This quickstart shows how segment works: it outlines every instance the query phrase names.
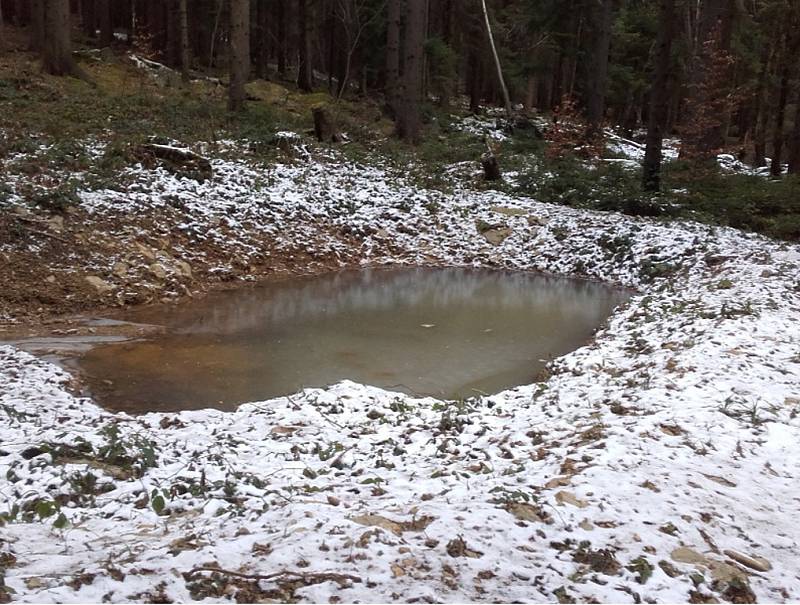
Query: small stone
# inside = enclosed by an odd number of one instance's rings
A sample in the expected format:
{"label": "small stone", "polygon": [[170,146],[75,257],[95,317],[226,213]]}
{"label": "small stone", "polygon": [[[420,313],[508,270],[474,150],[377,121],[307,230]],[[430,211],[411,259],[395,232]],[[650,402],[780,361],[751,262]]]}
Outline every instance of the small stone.
{"label": "small stone", "polygon": [[62,233],[64,226],[64,217],[56,215],[48,219],[46,224],[48,229],[56,233]]}
{"label": "small stone", "polygon": [[113,265],[112,272],[116,277],[122,278],[126,277],[128,272],[130,268],[128,264],[120,261],[121,262],[117,262]]}
{"label": "small stone", "polygon": [[152,249],[145,245],[135,241],[134,246],[139,254],[140,254],[149,260],[154,261],[156,257],[155,253]]}
{"label": "small stone", "polygon": [[340,499],[334,496],[328,494],[327,498],[327,502],[332,506],[339,506],[340,503]]}
{"label": "small stone", "polygon": [[680,547],[673,550],[670,556],[675,561],[683,563],[707,565],[709,561],[703,555],[687,547]]}
{"label": "small stone", "polygon": [[505,227],[501,228],[493,228],[482,232],[483,237],[491,244],[496,246],[501,244],[511,235],[512,231],[510,228]]}
{"label": "small stone", "polygon": [[96,289],[97,293],[104,294],[115,289],[115,286],[96,276],[88,276],[84,279],[89,285]]}
{"label": "small stone", "polygon": [[563,491],[559,491],[555,496],[556,501],[560,504],[569,504],[576,507],[581,508],[586,508],[589,504],[583,500],[578,498],[573,494],[569,492]]}
{"label": "small stone", "polygon": [[190,265],[185,261],[181,260],[177,260],[176,265],[178,272],[184,277],[190,279],[192,278],[192,270]]}
{"label": "small stone", "polygon": [[149,266],[150,270],[156,278],[160,280],[164,280],[167,276],[167,272],[163,265],[158,263],[154,263]]}
{"label": "small stone", "polygon": [[55,276],[53,275],[51,275],[46,278],[46,280],[47,282],[53,284],[57,281]]}

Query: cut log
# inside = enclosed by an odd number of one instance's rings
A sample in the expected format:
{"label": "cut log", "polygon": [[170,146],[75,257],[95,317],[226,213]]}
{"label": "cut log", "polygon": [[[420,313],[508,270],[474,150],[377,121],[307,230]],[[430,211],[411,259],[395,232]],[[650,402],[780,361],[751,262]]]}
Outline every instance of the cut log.
{"label": "cut log", "polygon": [[144,158],[152,158],[161,160],[165,168],[173,173],[200,181],[201,182],[212,177],[212,167],[209,160],[187,149],[162,144],[149,143],[138,146],[137,155]]}
{"label": "cut log", "polygon": [[338,143],[342,140],[340,135],[334,126],[333,121],[327,108],[323,107],[316,107],[312,110],[314,122],[314,129],[315,135],[318,141],[323,142]]}

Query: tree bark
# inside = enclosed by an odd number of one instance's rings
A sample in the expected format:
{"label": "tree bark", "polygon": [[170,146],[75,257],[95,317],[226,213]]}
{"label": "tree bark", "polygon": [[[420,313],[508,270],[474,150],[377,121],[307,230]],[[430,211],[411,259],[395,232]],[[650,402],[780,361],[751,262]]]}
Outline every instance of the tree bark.
{"label": "tree bark", "polygon": [[676,21],[675,0],[661,0],[657,53],[652,85],[650,91],[648,125],[646,140],[645,156],[643,164],[643,187],[645,191],[656,192],[660,190],[660,174],[662,159],[662,147],[664,131],[667,121],[670,100],[669,91],[672,44],[675,35]]}
{"label": "tree bark", "polygon": [[[31,0],[30,9],[31,13],[31,17],[29,25],[29,48],[34,51],[45,51],[46,11],[50,11],[51,0]],[[69,28],[67,25],[67,36],[69,36]],[[69,12],[67,10],[67,20],[69,16]]]}
{"label": "tree bark", "polygon": [[187,0],[179,0],[179,21],[180,43],[180,60],[182,80],[187,83],[190,78],[190,51],[189,38],[188,9]]}
{"label": "tree bark", "polygon": [[402,17],[402,11],[401,0],[389,0],[387,10],[387,37],[386,60],[386,103],[392,116],[396,116],[397,112],[399,91],[401,87],[400,82],[400,37]]}
{"label": "tree bark", "polygon": [[420,140],[421,128],[421,113],[420,108],[422,101],[423,60],[427,12],[427,0],[407,0],[407,21],[404,46],[403,85],[401,100],[396,122],[397,132],[401,139],[412,144],[418,144]]}
{"label": "tree bark", "polygon": [[800,174],[800,93],[795,101],[796,105],[794,117],[794,123],[790,143],[790,147],[788,165],[788,170],[789,174],[796,175]]}
{"label": "tree bark", "polygon": [[512,107],[508,89],[506,85],[498,53],[496,47],[492,30],[489,16],[485,0],[481,0],[481,3],[486,30],[489,42],[492,52],[498,80],[502,91],[505,109],[508,119],[512,120]]}
{"label": "tree bark", "polygon": [[299,57],[298,76],[297,84],[299,89],[304,92],[309,93],[313,91],[313,68],[311,62],[312,49],[311,42],[311,21],[308,9],[308,0],[298,0]]}
{"label": "tree bark", "polygon": [[99,41],[101,46],[106,47],[111,45],[113,41],[113,31],[111,7],[111,0],[95,0],[95,8],[97,12],[100,35]]}
{"label": "tree bark", "polygon": [[287,46],[285,4],[285,0],[276,0],[277,20],[277,68],[279,76],[285,79],[287,68]]}
{"label": "tree bark", "polygon": [[230,80],[228,106],[229,110],[236,111],[242,109],[245,98],[245,85],[249,77],[250,67],[249,16],[250,18],[249,0],[231,0],[230,10],[231,14],[231,24],[230,47],[231,58],[230,67]]}
{"label": "tree bark", "polygon": [[779,177],[782,172],[782,154],[784,142],[784,127],[786,106],[788,97],[790,75],[789,58],[783,57],[780,80],[773,132],[773,151],[770,169],[770,174],[774,177]]}
{"label": "tree bark", "polygon": [[589,56],[584,58],[585,106],[587,125],[586,140],[594,140],[601,132],[605,110],[605,101],[607,82],[608,64],[613,16],[613,0],[588,0],[588,24],[586,36]]}
{"label": "tree bark", "polygon": [[69,0],[46,0],[46,8],[44,16],[44,36],[41,44],[43,53],[43,68],[47,73],[59,76],[69,75],[84,77],[74,60],[71,53],[70,26],[70,13]]}
{"label": "tree bark", "polygon": [[82,0],[81,5],[81,26],[84,33],[88,38],[93,39],[96,37],[95,17],[96,14],[95,9],[95,0]]}
{"label": "tree bark", "polygon": [[756,167],[762,167],[766,165],[766,141],[767,105],[766,100],[767,86],[767,82],[771,69],[773,53],[772,44],[766,43],[761,58],[761,68],[759,74],[755,101],[756,105],[755,112],[755,127],[753,143],[754,145],[754,158],[753,162]]}

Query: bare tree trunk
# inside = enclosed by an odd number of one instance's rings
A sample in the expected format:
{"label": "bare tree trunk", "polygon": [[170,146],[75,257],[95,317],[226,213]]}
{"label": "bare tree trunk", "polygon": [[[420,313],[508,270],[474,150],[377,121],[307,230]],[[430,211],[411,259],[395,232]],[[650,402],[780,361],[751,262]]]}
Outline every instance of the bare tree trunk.
{"label": "bare tree trunk", "polygon": [[755,101],[756,105],[755,114],[755,121],[756,123],[753,144],[754,142],[754,165],[758,167],[762,167],[766,165],[766,133],[767,111],[766,95],[767,89],[767,82],[771,69],[773,51],[771,43],[767,43],[764,48],[761,59],[761,68],[759,74]]}
{"label": "bare tree trunk", "polygon": [[179,20],[180,42],[180,59],[182,80],[187,83],[190,78],[189,69],[190,71],[190,55],[189,36],[188,11],[187,0],[179,0]]}
{"label": "bare tree trunk", "polygon": [[231,55],[230,68],[230,80],[228,106],[229,110],[236,111],[242,109],[245,98],[245,85],[248,79],[250,71],[250,60],[249,21],[250,15],[249,0],[231,0],[230,10],[231,18],[230,51]]}
{"label": "bare tree trunk", "polygon": [[790,146],[788,166],[788,170],[789,174],[797,175],[800,174],[800,86],[798,86],[798,96],[795,102],[794,124],[790,141]]}
{"label": "bare tree trunk", "polygon": [[789,61],[788,57],[783,57],[782,62],[781,73],[778,96],[773,133],[773,150],[772,159],[770,167],[770,174],[775,177],[779,177],[782,172],[782,153],[784,141],[784,131],[785,113],[788,96],[790,73]]}
{"label": "bare tree trunk", "polygon": [[[29,46],[32,51],[44,51],[46,22],[45,21],[45,12],[50,10],[51,0],[31,0],[30,8],[31,14],[31,18],[29,26]],[[69,35],[69,29],[66,34]],[[69,14],[67,11],[67,18]]]}
{"label": "bare tree trunk", "polygon": [[309,93],[313,91],[313,68],[311,62],[312,49],[311,42],[311,20],[308,11],[308,0],[298,0],[299,55],[298,81],[297,82],[298,88],[304,92]]}
{"label": "bare tree trunk", "polygon": [[660,15],[660,26],[658,34],[658,47],[653,82],[650,91],[648,125],[646,140],[645,156],[643,164],[643,187],[645,191],[656,192],[660,190],[660,174],[662,159],[662,146],[664,130],[666,126],[670,102],[669,91],[671,59],[671,50],[676,26],[675,0],[661,0]]}
{"label": "bare tree trunk", "polygon": [[502,91],[505,109],[508,119],[512,119],[512,107],[508,89],[505,82],[499,57],[494,40],[489,16],[485,0],[481,0],[482,9],[487,33],[492,52],[498,80]]}
{"label": "bare tree trunk", "polygon": [[423,58],[427,15],[427,0],[407,0],[407,22],[404,49],[403,86],[400,105],[397,117],[397,132],[401,139],[412,144],[419,144],[421,127],[421,113],[420,108],[422,101]]}
{"label": "bare tree trunk", "polygon": [[396,117],[400,84],[400,36],[402,16],[401,0],[389,0],[388,5],[387,28],[386,71],[386,103],[392,115]]}
{"label": "bare tree trunk", "polygon": [[44,19],[44,34],[42,42],[43,56],[43,68],[47,73],[58,76],[69,75],[85,77],[73,59],[71,51],[70,28],[70,13],[69,0],[46,0]]}
{"label": "bare tree trunk", "polygon": [[585,70],[585,105],[587,124],[586,138],[591,141],[600,134],[605,111],[605,98],[607,82],[608,64],[613,14],[613,0],[589,0],[588,7],[587,47],[590,55],[584,59]]}
{"label": "bare tree trunk", "polygon": [[285,4],[285,0],[276,0],[277,8],[277,69],[280,77],[285,78],[287,69],[286,27]]}
{"label": "bare tree trunk", "polygon": [[82,0],[81,5],[81,24],[83,32],[88,38],[92,39],[96,37],[95,16],[96,16],[95,5],[95,0]]}
{"label": "bare tree trunk", "polygon": [[100,45],[106,47],[111,45],[113,41],[113,32],[111,8],[111,0],[95,0],[95,8],[97,12],[100,32]]}
{"label": "bare tree trunk", "polygon": [[213,67],[215,50],[216,40],[219,28],[219,25],[223,9],[223,0],[216,0],[217,4],[216,7],[217,7],[214,21],[214,25],[212,29],[209,52],[209,60],[208,65],[209,69]]}

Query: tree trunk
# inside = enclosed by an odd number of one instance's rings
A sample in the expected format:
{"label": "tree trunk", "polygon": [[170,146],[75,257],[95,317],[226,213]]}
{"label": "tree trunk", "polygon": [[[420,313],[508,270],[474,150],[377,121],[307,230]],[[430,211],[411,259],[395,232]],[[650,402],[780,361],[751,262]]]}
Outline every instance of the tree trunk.
{"label": "tree trunk", "polygon": [[236,111],[242,109],[245,98],[245,85],[249,77],[250,67],[249,16],[250,18],[249,0],[231,0],[230,11],[231,26],[230,43],[230,80],[228,106],[229,110]]}
{"label": "tree trunk", "polygon": [[111,0],[96,0],[95,4],[95,8],[97,12],[100,35],[99,41],[101,46],[106,47],[111,45],[113,41],[113,31],[111,7]]}
{"label": "tree trunk", "polygon": [[778,101],[776,109],[773,133],[773,151],[770,169],[770,174],[774,177],[779,177],[782,172],[782,153],[784,141],[784,127],[786,106],[788,99],[790,72],[789,61],[794,60],[785,56],[782,60],[782,64],[778,96]]}
{"label": "tree trunk", "polygon": [[675,9],[675,0],[661,0],[657,53],[652,85],[650,91],[648,123],[645,154],[643,165],[643,187],[645,191],[656,192],[660,190],[660,174],[662,159],[662,146],[664,131],[667,121],[670,100],[669,93],[672,42],[675,35],[676,16]]}
{"label": "tree trunk", "polygon": [[187,83],[190,78],[190,56],[189,33],[187,0],[179,0],[179,21],[180,43],[180,60],[182,80]]}
{"label": "tree trunk", "polygon": [[277,67],[278,73],[281,78],[285,78],[287,69],[287,46],[285,6],[285,0],[276,0],[277,20]]}
{"label": "tree trunk", "polygon": [[404,47],[403,86],[400,105],[397,117],[397,134],[405,141],[412,144],[419,144],[421,129],[421,113],[420,108],[422,101],[423,60],[427,13],[427,0],[407,0],[407,22]]}
{"label": "tree trunk", "polygon": [[794,118],[794,123],[790,142],[789,161],[788,170],[789,174],[797,175],[800,174],[800,95],[799,93],[795,103],[796,104]]}
{"label": "tree trunk", "polygon": [[502,91],[505,109],[508,119],[512,120],[512,107],[508,89],[505,82],[499,57],[495,44],[489,16],[485,0],[481,0],[482,10],[489,42],[492,52],[496,71],[499,83]]}
{"label": "tree trunk", "polygon": [[401,0],[389,0],[388,5],[387,28],[386,69],[386,103],[392,116],[396,116],[400,89],[400,38],[402,14]]}
{"label": "tree trunk", "polygon": [[70,75],[83,77],[82,73],[77,66],[71,54],[70,25],[70,13],[69,0],[46,0],[46,8],[44,18],[44,34],[42,43],[43,57],[43,68],[47,73],[59,76]]}
{"label": "tree trunk", "polygon": [[311,62],[312,49],[311,42],[311,19],[308,13],[308,0],[298,0],[299,57],[298,76],[297,84],[299,89],[304,92],[309,93],[313,91],[313,68]]}
{"label": "tree trunk", "polygon": [[91,39],[96,38],[95,14],[96,16],[95,5],[95,0],[82,0],[81,5],[81,26],[85,36]]}
{"label": "tree trunk", "polygon": [[761,68],[759,74],[755,101],[756,105],[755,112],[755,121],[756,123],[753,144],[754,142],[754,158],[753,162],[755,166],[762,167],[766,165],[766,155],[767,103],[766,104],[767,83],[771,68],[773,53],[772,44],[767,43],[764,48],[761,59]]}
{"label": "tree trunk", "polygon": [[[588,24],[586,36],[586,47],[590,56],[584,57],[585,107],[587,124],[586,139],[590,140],[594,139],[601,133],[605,110],[605,99],[607,82],[608,64],[613,16],[613,0],[588,0]],[[662,22],[661,28],[665,27]]]}
{"label": "tree trunk", "polygon": [[[45,12],[51,10],[52,0],[31,0],[30,9],[31,13],[31,17],[29,25],[29,48],[34,51],[41,51],[45,50],[45,30],[46,26],[45,19]],[[67,39],[69,36],[69,26],[67,26]],[[67,20],[70,15],[67,9]]]}

